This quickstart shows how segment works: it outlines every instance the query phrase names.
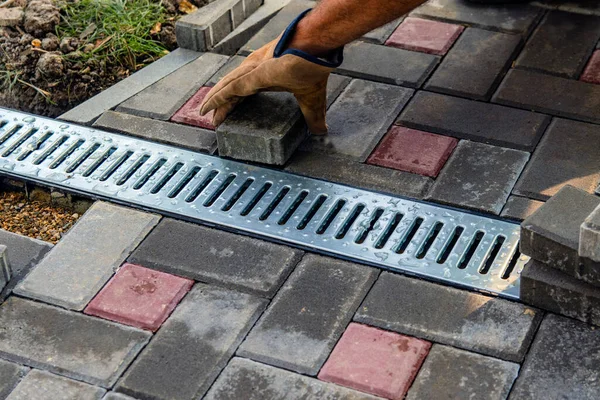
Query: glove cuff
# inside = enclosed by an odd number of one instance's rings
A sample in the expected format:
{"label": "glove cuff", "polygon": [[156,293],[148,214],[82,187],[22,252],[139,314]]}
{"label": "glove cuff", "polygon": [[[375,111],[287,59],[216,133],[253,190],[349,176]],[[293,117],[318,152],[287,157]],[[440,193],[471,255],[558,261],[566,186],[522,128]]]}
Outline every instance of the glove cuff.
{"label": "glove cuff", "polygon": [[298,49],[292,48],[287,48],[287,45],[292,38],[298,23],[312,9],[307,9],[295,18],[285,30],[275,48],[273,56],[275,59],[287,54],[291,54],[302,58],[310,62],[323,66],[331,68],[337,68],[343,63],[343,46],[333,50],[326,60],[310,54]]}

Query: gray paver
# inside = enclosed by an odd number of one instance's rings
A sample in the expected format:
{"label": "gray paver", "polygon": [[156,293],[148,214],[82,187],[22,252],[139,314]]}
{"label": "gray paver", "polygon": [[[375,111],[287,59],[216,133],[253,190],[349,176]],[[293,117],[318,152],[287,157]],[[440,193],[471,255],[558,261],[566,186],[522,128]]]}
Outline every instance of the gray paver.
{"label": "gray paver", "polygon": [[205,86],[213,86],[217,84],[223,77],[236,68],[245,60],[245,57],[235,55],[237,56],[230,57],[226,63],[208,80]]}
{"label": "gray paver", "polygon": [[12,275],[12,271],[8,256],[7,246],[0,244],[0,292],[4,288],[11,279]]}
{"label": "gray paver", "polygon": [[587,258],[595,262],[600,262],[600,205],[593,212],[589,214],[580,228],[579,249],[579,253],[580,257]]}
{"label": "gray paver", "polygon": [[549,314],[543,321],[527,358],[510,396],[510,400],[545,399],[549,400],[570,399],[591,400],[599,398],[600,388],[600,381],[597,376],[600,368],[600,331],[579,322]]}
{"label": "gray paver", "polygon": [[406,277],[384,272],[369,294],[356,314],[355,320],[360,322],[405,334],[511,361],[520,362],[524,357],[542,316],[540,312],[521,304]]}
{"label": "gray paver", "polygon": [[403,88],[385,84],[355,79],[351,82],[330,107],[327,116],[329,131],[328,135],[311,137],[302,147],[303,150],[333,153],[359,161],[365,161],[379,141],[387,131],[396,116],[408,101],[413,92],[411,89]]}
{"label": "gray paver", "polygon": [[344,76],[336,74],[331,74],[328,80],[327,87],[327,107],[329,108],[344,90],[352,80],[351,78]]}
{"label": "gray paver", "polygon": [[230,362],[206,396],[205,400],[262,400],[269,399],[278,400],[291,399],[316,400],[374,400],[379,398],[347,388],[283,370],[242,358],[235,357]]}
{"label": "gray paver", "polygon": [[180,68],[119,105],[115,111],[130,113],[140,116],[163,120],[168,120],[227,60],[226,56],[209,53],[204,53],[196,60]]}
{"label": "gray paver", "polygon": [[49,373],[45,371],[32,370],[18,385],[8,397],[7,400],[100,400],[106,391],[105,389]]}
{"label": "gray paver", "polygon": [[546,200],[557,193],[564,185],[568,184],[592,193],[600,180],[600,126],[580,122],[561,119],[555,119],[551,124],[533,155],[523,174],[515,187],[514,193],[540,200]]}
{"label": "gray paver", "polygon": [[71,378],[106,387],[112,386],[116,380],[146,343],[151,335],[147,332],[91,317],[82,314],[11,296],[0,308],[0,354],[3,358],[37,368],[45,369]]}
{"label": "gray paver", "polygon": [[210,283],[216,283],[236,289],[253,293],[263,296],[272,297],[302,256],[302,251],[251,238],[172,219],[164,219],[129,258],[129,262]]}
{"label": "gray paver", "polygon": [[600,123],[600,85],[529,71],[514,69],[509,71],[493,98],[494,102],[507,105],[546,113],[567,118],[596,123]]}
{"label": "gray paver", "polygon": [[467,141],[461,141],[438,177],[427,198],[442,203],[496,214],[500,213],[513,187],[526,164],[530,154],[526,152]]}
{"label": "gray paver", "polygon": [[445,346],[434,344],[427,357],[410,390],[407,395],[406,400],[435,399],[506,399],[519,371],[519,364],[508,362]]}
{"label": "gray paver", "polygon": [[532,151],[540,139],[550,120],[548,116],[532,112],[471,100],[434,93],[419,91],[413,98],[398,119],[399,124],[412,128],[505,147],[528,151]]}
{"label": "gray paver", "polygon": [[137,400],[129,396],[125,395],[121,393],[113,392],[108,392],[102,400]]}
{"label": "gray paver", "polygon": [[600,37],[600,17],[581,15],[556,11],[551,11],[538,27],[527,43],[516,62],[517,67],[554,74],[568,78],[577,79],[585,66]]}
{"label": "gray paver", "polygon": [[531,30],[541,14],[542,10],[536,7],[525,4],[491,4],[487,6],[472,3],[462,0],[430,0],[422,6],[413,11],[413,14],[430,17],[444,21],[461,23],[486,29],[496,30],[508,32],[526,34]]}
{"label": "gray paver", "polygon": [[117,391],[136,397],[159,399],[183,399],[200,398],[211,385],[266,305],[266,301],[250,295],[200,284],[196,284],[157,333],[151,342],[130,368],[118,384]]}
{"label": "gray paver", "polygon": [[252,330],[238,351],[238,355],[306,374],[316,375],[349,322],[353,314],[376,278],[378,271],[371,268],[327,258],[309,255],[304,258],[278,293],[263,316]]}
{"label": "gray paver", "polygon": [[120,132],[151,141],[163,143],[201,152],[214,153],[217,147],[216,142],[216,136],[214,131],[178,124],[146,118],[128,114],[111,111],[107,111],[92,125],[95,127]]}
{"label": "gray paver", "polygon": [[425,86],[429,90],[481,100],[489,100],[501,79],[510,66],[518,50],[522,39],[517,35],[489,31],[476,28],[466,28]]}
{"label": "gray paver", "polygon": [[528,217],[536,211],[544,204],[544,202],[523,197],[517,196],[510,196],[506,204],[502,210],[501,216],[507,218],[517,221],[522,221]]}
{"label": "gray paver", "polygon": [[30,368],[28,368],[11,362],[5,361],[0,359],[0,398],[5,399],[22,378],[26,375]]}
{"label": "gray paver", "polygon": [[433,183],[433,179],[424,176],[388,168],[384,168],[352,161],[345,158],[337,157],[315,152],[298,151],[290,160],[286,167],[287,171],[297,174],[339,183],[380,192],[420,199],[424,197]]}
{"label": "gray paver", "polygon": [[193,61],[202,54],[181,48],[176,50],[145,67],[128,78],[119,82],[76,107],[58,117],[64,120],[82,124],[90,124],[97,118],[106,111],[116,106],[176,70]]}
{"label": "gray paver", "polygon": [[52,244],[0,229],[0,244],[6,245],[8,249],[8,256],[11,265],[13,276],[17,278],[28,271],[33,266],[49,251],[53,248]]}
{"label": "gray paver", "polygon": [[394,31],[405,18],[401,17],[369,32],[367,34],[363,35],[362,39],[366,41],[370,41],[375,43],[382,44],[389,38]]}
{"label": "gray paver", "polygon": [[69,309],[82,310],[101,288],[130,253],[159,221],[160,216],[97,201],[52,250],[19,284],[14,290],[18,294],[61,306]]}
{"label": "gray paver", "polygon": [[419,88],[435,67],[439,61],[439,57],[433,55],[405,50],[387,46],[358,41],[346,45],[344,51],[344,60],[341,66],[336,69],[338,73],[358,78],[415,88]]}

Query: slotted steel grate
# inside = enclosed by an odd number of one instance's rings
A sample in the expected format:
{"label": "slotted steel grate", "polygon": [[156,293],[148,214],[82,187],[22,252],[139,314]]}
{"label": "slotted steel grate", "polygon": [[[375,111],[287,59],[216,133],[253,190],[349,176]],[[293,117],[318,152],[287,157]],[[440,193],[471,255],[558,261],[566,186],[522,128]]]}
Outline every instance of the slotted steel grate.
{"label": "slotted steel grate", "polygon": [[35,181],[49,185],[196,221],[218,225],[339,256],[460,286],[498,294],[510,298],[518,298],[519,276],[525,260],[518,252],[519,226],[512,223],[442,207],[380,194],[197,153],[125,136],[73,125],[0,108],[0,170],[5,174]]}

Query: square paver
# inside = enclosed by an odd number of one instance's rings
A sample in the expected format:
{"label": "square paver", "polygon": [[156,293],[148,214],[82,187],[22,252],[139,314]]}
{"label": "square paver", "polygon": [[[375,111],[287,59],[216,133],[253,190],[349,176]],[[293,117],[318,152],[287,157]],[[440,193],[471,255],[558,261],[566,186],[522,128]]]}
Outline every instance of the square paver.
{"label": "square paver", "polygon": [[464,29],[464,26],[412,17],[407,17],[391,35],[385,44],[390,46],[437,55],[445,55]]}
{"label": "square paver", "polygon": [[584,81],[589,83],[600,84],[600,50],[596,50],[592,56],[589,60],[583,73],[581,76],[580,80]]}
{"label": "square paver", "polygon": [[85,309],[85,313],[141,328],[156,331],[180,301],[190,289],[193,284],[191,280],[131,264],[125,264],[90,303]]}
{"label": "square paver", "polygon": [[63,377],[45,371],[33,370],[27,374],[27,375],[10,394],[6,400],[59,400],[76,400],[100,400],[106,392],[105,389]]}
{"label": "square paver", "polygon": [[0,398],[5,400],[8,395],[18,383],[28,372],[29,368],[8,361],[0,360]]}
{"label": "square paver", "polygon": [[386,135],[368,159],[367,163],[432,177],[436,177],[452,153],[458,143],[457,139],[399,126],[392,126]]}
{"label": "square paver", "polygon": [[175,113],[170,121],[182,123],[212,130],[216,129],[212,122],[214,114],[214,109],[202,117],[199,113],[200,105],[208,93],[212,88],[206,86],[201,88]]}
{"label": "square paver", "polygon": [[387,398],[397,400],[403,399],[406,393],[429,351],[431,343],[426,341],[371,327],[366,325],[351,323],[348,327],[332,352],[328,360],[319,373],[319,379]]}
{"label": "square paver", "polygon": [[510,196],[507,202],[502,211],[501,216],[510,219],[517,221],[522,221],[531,215],[541,207],[544,203],[544,202],[524,197],[516,196]]}

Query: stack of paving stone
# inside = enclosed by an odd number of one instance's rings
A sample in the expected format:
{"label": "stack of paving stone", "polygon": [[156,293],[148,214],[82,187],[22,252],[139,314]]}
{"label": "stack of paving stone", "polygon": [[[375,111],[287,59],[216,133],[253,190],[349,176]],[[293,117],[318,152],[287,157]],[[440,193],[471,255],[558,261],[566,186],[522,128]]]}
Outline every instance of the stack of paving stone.
{"label": "stack of paving stone", "polygon": [[541,308],[596,325],[600,325],[600,197],[570,186],[566,186],[522,223],[521,230],[521,252],[533,258],[525,267],[522,273],[520,295],[522,301]]}

